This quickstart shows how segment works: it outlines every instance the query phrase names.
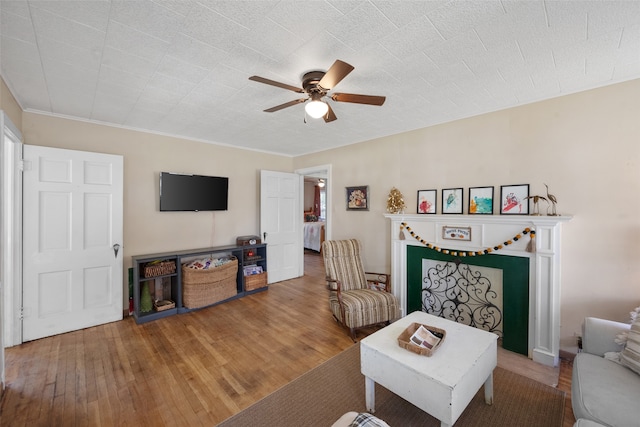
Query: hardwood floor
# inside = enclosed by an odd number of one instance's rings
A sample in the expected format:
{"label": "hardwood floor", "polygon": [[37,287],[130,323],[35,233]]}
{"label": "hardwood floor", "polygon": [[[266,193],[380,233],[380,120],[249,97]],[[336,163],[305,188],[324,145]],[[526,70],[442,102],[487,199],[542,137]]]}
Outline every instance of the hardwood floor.
{"label": "hardwood floor", "polygon": [[[0,407],[0,426],[102,426],[125,425],[148,426],[166,425],[179,426],[210,426],[215,425],[352,345],[348,333],[333,320],[328,308],[322,261],[320,255],[309,253],[305,258],[305,276],[273,285],[266,291],[196,312],[174,316],[137,326],[132,318],[109,324],[38,340],[6,349],[6,388]],[[560,388],[570,394],[571,365],[563,362],[560,371]],[[570,427],[573,423],[568,393],[564,427]]]}

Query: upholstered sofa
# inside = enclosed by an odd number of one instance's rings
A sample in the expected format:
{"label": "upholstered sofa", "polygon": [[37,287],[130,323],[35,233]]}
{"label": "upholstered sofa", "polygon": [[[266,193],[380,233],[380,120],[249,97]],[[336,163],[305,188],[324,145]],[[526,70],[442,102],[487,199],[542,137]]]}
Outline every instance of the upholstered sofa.
{"label": "upholstered sofa", "polygon": [[573,363],[572,384],[572,408],[579,427],[588,427],[600,425],[609,426],[640,426],[640,375],[628,367],[630,363],[626,361],[620,363],[616,361],[621,351],[624,359],[627,351],[615,341],[619,334],[629,332],[629,342],[626,347],[631,347],[631,325],[607,320],[589,317],[584,320],[582,345],[583,351],[578,353]]}

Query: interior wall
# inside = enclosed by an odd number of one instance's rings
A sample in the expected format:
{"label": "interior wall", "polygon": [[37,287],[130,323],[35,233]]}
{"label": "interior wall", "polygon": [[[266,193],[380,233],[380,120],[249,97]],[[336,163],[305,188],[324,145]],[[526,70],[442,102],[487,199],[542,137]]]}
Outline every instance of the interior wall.
{"label": "interior wall", "polygon": [[14,125],[16,126],[18,130],[22,131],[22,110],[12,94],[9,90],[4,80],[0,76],[0,110],[4,111]]}
{"label": "interior wall", "polygon": [[315,192],[315,187],[314,183],[310,182],[304,182],[304,210],[307,211],[313,208],[314,204]]}
{"label": "interior wall", "polygon": [[[124,156],[124,275],[123,279],[124,295],[123,307],[128,307],[128,270],[131,266],[131,256],[233,244],[239,235],[259,235],[259,178],[261,169],[285,172],[292,171],[292,158],[227,147],[55,117],[46,115],[23,112],[23,136],[26,144],[120,155]],[[221,176],[229,176],[229,211],[205,212],[159,212],[159,175],[161,171]]]}
{"label": "interior wall", "polygon": [[[387,195],[394,185],[403,193],[407,213],[416,213],[417,190],[438,189],[438,212],[441,212],[441,189],[464,187],[464,214],[468,212],[468,187],[494,186],[494,214],[498,214],[500,185],[530,184],[531,195],[545,195],[545,182],[558,200],[558,213],[574,217],[564,225],[562,233],[561,348],[566,351],[576,351],[575,334],[580,332],[583,318],[588,315],[627,321],[631,310],[640,304],[640,263],[636,262],[640,254],[640,219],[640,198],[636,197],[640,190],[640,143],[640,79],[623,83],[365,142],[296,158],[293,167],[302,168],[315,164],[332,164],[334,172],[332,214],[334,219],[333,238],[360,238],[365,246],[365,269],[372,271],[390,271],[390,223],[385,219]],[[369,185],[369,211],[347,211],[345,207],[345,186]]]}

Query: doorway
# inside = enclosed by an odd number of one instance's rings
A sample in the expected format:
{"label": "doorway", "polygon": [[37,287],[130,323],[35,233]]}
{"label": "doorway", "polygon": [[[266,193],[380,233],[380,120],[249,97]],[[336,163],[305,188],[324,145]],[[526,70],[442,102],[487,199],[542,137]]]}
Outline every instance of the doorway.
{"label": "doorway", "polygon": [[[296,173],[304,177],[301,192],[301,209],[300,214],[303,218],[303,252],[317,256],[320,252],[321,244],[325,239],[329,239],[331,234],[331,165],[323,165],[296,170]],[[304,257],[303,255],[301,268],[304,273]]]}

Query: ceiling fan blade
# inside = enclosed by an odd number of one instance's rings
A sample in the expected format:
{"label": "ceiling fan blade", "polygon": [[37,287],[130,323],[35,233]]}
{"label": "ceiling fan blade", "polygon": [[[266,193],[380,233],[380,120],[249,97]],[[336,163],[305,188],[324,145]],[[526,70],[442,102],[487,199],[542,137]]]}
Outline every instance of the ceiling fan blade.
{"label": "ceiling fan blade", "polygon": [[331,99],[338,102],[343,102],[363,104],[373,105],[380,106],[384,104],[386,97],[382,96],[375,96],[355,94],[341,93],[335,93],[331,95]]}
{"label": "ceiling fan blade", "polygon": [[304,93],[304,90],[301,88],[286,84],[282,83],[272,80],[257,76],[252,76],[248,78],[250,80],[270,85],[274,86],[293,91],[299,93]]}
{"label": "ceiling fan blade", "polygon": [[337,118],[333,110],[329,104],[327,102],[328,108],[328,110],[324,117],[325,124],[326,123],[327,123],[337,120]]}
{"label": "ceiling fan blade", "polygon": [[318,85],[322,87],[323,89],[328,90],[332,89],[334,87],[352,71],[354,70],[354,67],[340,60],[336,60],[319,82]]}
{"label": "ceiling fan blade", "polygon": [[303,99],[299,99],[282,104],[268,109],[265,109],[264,112],[274,112],[297,104],[302,103],[308,100],[308,98],[301,98]]}

